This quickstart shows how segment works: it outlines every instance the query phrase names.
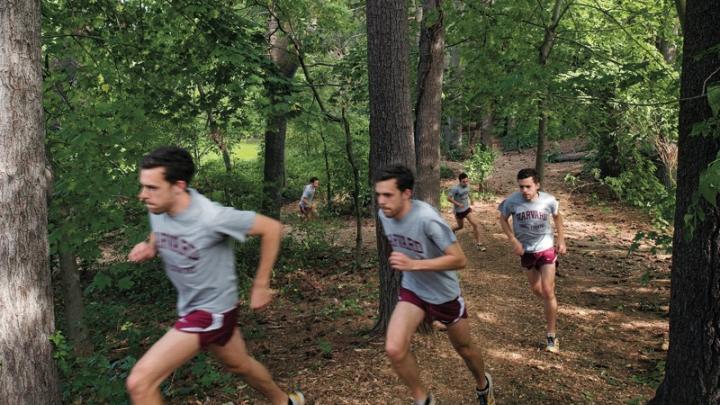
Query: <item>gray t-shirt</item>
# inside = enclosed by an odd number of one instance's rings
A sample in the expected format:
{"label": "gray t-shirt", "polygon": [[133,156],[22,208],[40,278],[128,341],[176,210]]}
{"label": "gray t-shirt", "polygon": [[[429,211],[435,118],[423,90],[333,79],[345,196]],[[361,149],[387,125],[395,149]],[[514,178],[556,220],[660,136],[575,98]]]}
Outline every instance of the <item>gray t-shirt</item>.
{"label": "gray t-shirt", "polygon": [[[438,213],[431,205],[419,200],[412,200],[412,208],[401,220],[387,218],[381,209],[378,214],[383,226],[385,234],[393,250],[405,254],[412,259],[430,259],[443,256],[446,249],[456,241],[455,235]],[[453,270],[446,271],[421,271],[403,272],[401,286],[413,292],[425,301],[434,304],[440,304],[456,299],[460,294],[460,289],[457,273]]]}
{"label": "gray t-shirt", "polygon": [[521,243],[525,251],[529,253],[542,251],[553,247],[554,243],[553,228],[551,222],[551,217],[558,214],[559,210],[559,204],[555,197],[545,192],[539,192],[538,198],[533,201],[526,201],[521,192],[518,191],[512,194],[499,205],[498,209],[505,219],[512,215],[513,232],[515,236]]}
{"label": "gray t-shirt", "polygon": [[[311,204],[314,197],[314,194],[316,190],[313,184],[307,184],[304,188],[302,196],[299,205],[303,207],[307,207],[310,203]],[[304,203],[305,198],[307,200],[307,204]]]}
{"label": "gray t-shirt", "polygon": [[450,189],[448,193],[450,197],[457,202],[462,204],[462,207],[454,205],[454,211],[457,213],[465,212],[470,206],[469,195],[470,191],[470,187],[457,184]]}
{"label": "gray t-shirt", "polygon": [[189,189],[191,200],[190,206],[177,215],[161,214],[150,214],[150,222],[159,254],[164,262],[166,274],[178,291],[177,308],[179,316],[184,316],[193,311],[199,309],[213,313],[222,313],[234,307],[237,301],[237,287],[234,252],[231,243],[231,238],[243,241],[255,222],[256,214],[250,211],[240,211],[230,207],[225,207],[211,201],[193,189]]}

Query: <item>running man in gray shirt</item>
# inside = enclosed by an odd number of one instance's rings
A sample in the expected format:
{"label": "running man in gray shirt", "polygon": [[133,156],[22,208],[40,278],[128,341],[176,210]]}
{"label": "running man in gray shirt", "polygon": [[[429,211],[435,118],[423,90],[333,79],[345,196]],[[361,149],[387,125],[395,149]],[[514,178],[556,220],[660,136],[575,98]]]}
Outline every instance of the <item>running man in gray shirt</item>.
{"label": "running man in gray shirt", "polygon": [[[534,169],[521,169],[517,175],[517,182],[520,190],[512,194],[498,206],[500,225],[511,243],[514,253],[521,257],[521,266],[525,268],[528,281],[532,292],[543,300],[545,316],[547,325],[546,350],[555,353],[559,353],[559,340],[556,335],[557,303],[555,292],[555,275],[558,264],[557,253],[565,254],[567,249],[564,238],[564,227],[557,200],[551,195],[541,191],[537,173]],[[558,247],[554,247],[553,228],[549,218],[552,218],[558,234]],[[512,216],[512,230],[508,220]]]}
{"label": "running man in gray shirt", "polygon": [[171,373],[205,348],[222,361],[230,371],[242,376],[248,384],[260,392],[275,405],[303,405],[305,401],[302,392],[286,393],[275,383],[267,369],[247,353],[245,344],[237,326],[237,283],[235,271],[235,259],[230,239],[245,240],[246,235],[258,235],[262,238],[260,259],[250,296],[251,309],[261,309],[270,303],[273,293],[270,287],[270,276],[279,250],[282,225],[275,220],[249,211],[240,211],[212,202],[188,186],[195,170],[191,155],[186,150],[175,147],[162,147],[143,157],[140,166],[140,199],[149,210],[152,232],[147,240],[136,245],[127,258],[133,262],[144,262],[160,254],[165,266],[165,271],[178,292],[177,308],[179,317],[172,328],[146,352],[133,368],[125,384],[134,404],[161,404],[162,400],[159,386]]}
{"label": "running man in gray shirt", "polygon": [[316,215],[313,203],[314,195],[320,183],[318,177],[312,177],[307,185],[305,185],[299,204],[299,208],[302,215],[305,220],[310,219]]}
{"label": "running man in gray shirt", "polygon": [[454,212],[457,224],[453,231],[456,232],[464,227],[464,220],[467,219],[470,223],[473,229],[475,245],[482,250],[486,250],[482,246],[480,240],[480,223],[472,214],[470,195],[469,179],[466,173],[459,173],[458,180],[458,184],[452,187],[448,192],[447,200],[453,204]]}
{"label": "running man in gray shirt", "polygon": [[388,260],[392,268],[402,273],[402,281],[397,304],[391,316],[386,337],[386,352],[397,374],[410,389],[416,405],[430,405],[436,402],[420,379],[419,370],[415,359],[410,350],[411,337],[424,319],[437,320],[447,325],[448,335],[453,346],[466,363],[476,382],[475,393],[480,404],[491,405],[495,403],[490,375],[485,372],[484,362],[479,347],[472,342],[465,303],[461,295],[456,271],[466,267],[466,258],[452,231],[433,207],[421,201],[412,199],[414,176],[410,170],[402,166],[393,166],[381,171],[375,182],[375,192],[379,209],[378,216],[393,251]]}

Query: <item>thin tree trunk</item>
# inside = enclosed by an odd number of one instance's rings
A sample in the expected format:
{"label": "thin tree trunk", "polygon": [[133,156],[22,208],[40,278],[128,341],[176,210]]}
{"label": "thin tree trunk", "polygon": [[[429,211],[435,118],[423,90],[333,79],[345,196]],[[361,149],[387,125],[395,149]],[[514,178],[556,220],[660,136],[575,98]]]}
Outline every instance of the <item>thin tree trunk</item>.
{"label": "thin tree trunk", "polygon": [[82,289],[80,284],[78,268],[75,255],[65,248],[61,248],[59,253],[60,261],[60,269],[62,284],[64,311],[67,335],[73,347],[74,351],[77,355],[85,356],[93,353],[93,348],[88,336],[88,330],[84,318],[85,314],[85,310],[83,302]]}
{"label": "thin tree trunk", "polygon": [[[201,105],[205,105],[207,118],[206,123],[206,127],[209,131],[208,134],[210,138],[220,151],[223,158],[226,173],[232,173],[232,163],[229,152],[221,131],[216,122],[213,112],[212,106],[206,104],[206,97],[203,88],[198,83],[197,87],[200,97]],[[226,194],[227,199],[227,190],[225,190]]]}
{"label": "thin tree trunk", "polygon": [[[412,170],[416,167],[410,102],[409,59],[407,38],[408,32],[405,0],[368,0],[366,6],[368,45],[368,70],[370,117],[370,152],[369,166],[371,179],[384,167],[395,164],[403,164]],[[397,300],[397,291],[400,281],[400,274],[389,266],[388,259],[391,249],[384,235],[381,223],[377,218],[377,211],[374,207],[379,265],[380,292],[379,317],[375,328],[376,332],[384,333]]]}
{"label": "thin tree trunk", "polygon": [[[720,57],[714,49],[720,41],[720,4],[703,0],[688,0],[687,5],[681,85],[679,153],[671,280],[670,317],[670,342],[663,381],[650,404],[720,404],[720,209],[700,199],[699,207],[705,215],[695,223],[694,233],[689,230],[685,219],[698,192],[700,175],[720,153],[720,140],[715,133],[697,136],[691,134],[698,123],[714,118],[706,97],[698,98],[711,83],[720,83],[720,78],[715,74],[720,63]],[[715,194],[715,204],[719,200]]]}
{"label": "thin tree trunk", "polygon": [[355,255],[354,266],[358,267],[361,258],[362,240],[362,219],[360,209],[359,195],[360,193],[360,185],[359,170],[354,156],[353,149],[352,136],[347,118],[345,109],[343,107],[342,112],[342,119],[345,136],[346,152],[348,160],[350,164],[353,176],[353,190],[352,195],[356,228]]}
{"label": "thin tree trunk", "polygon": [[444,64],[444,39],[443,12],[441,6],[441,0],[424,0],[422,8],[425,17],[422,21],[422,27],[420,31],[417,94],[415,110],[415,142],[416,164],[417,173],[414,193],[416,198],[427,202],[438,208],[440,189],[440,130],[442,101],[441,101]]}
{"label": "thin tree trunk", "polygon": [[480,141],[482,145],[488,148],[492,147],[493,143],[494,121],[495,117],[494,108],[494,104],[491,104],[483,115],[481,121],[481,137]]}
{"label": "thin tree trunk", "polygon": [[281,203],[281,193],[285,180],[284,172],[285,146],[285,140],[287,124],[287,117],[281,114],[279,115],[272,115],[268,120],[264,140],[265,153],[264,161],[263,202],[262,206],[264,214],[279,219]]}
{"label": "thin tree trunk", "polygon": [[0,4],[0,385],[0,404],[60,404],[57,375],[50,339],[55,327],[51,281],[48,258],[47,201],[50,172],[46,166],[43,131],[40,19],[40,1],[2,0]]}
{"label": "thin tree trunk", "polygon": [[323,153],[325,166],[326,176],[326,182],[327,204],[328,210],[332,211],[333,207],[332,198],[333,195],[331,186],[332,180],[329,161],[329,154],[326,139],[324,134],[324,130],[321,126],[319,133],[322,141],[323,147]]}
{"label": "thin tree trunk", "polygon": [[[546,65],[555,42],[557,34],[557,30],[560,21],[569,8],[573,0],[555,0],[550,21],[547,26],[545,26],[543,42],[540,44],[538,61],[542,69]],[[541,180],[544,173],[545,145],[549,118],[547,100],[547,94],[542,94],[538,103],[538,110],[539,117],[536,162],[535,166]]]}
{"label": "thin tree trunk", "polygon": [[545,99],[544,97],[538,101],[539,117],[538,133],[536,153],[536,161],[535,170],[537,171],[540,182],[544,179],[545,145],[547,135],[548,121],[548,114],[546,110]]}

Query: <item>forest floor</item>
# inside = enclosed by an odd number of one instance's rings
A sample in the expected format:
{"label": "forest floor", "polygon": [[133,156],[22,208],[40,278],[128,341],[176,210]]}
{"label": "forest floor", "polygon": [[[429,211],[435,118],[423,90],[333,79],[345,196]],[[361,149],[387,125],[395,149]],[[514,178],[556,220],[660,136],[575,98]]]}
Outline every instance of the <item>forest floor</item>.
{"label": "forest floor", "polygon": [[[563,179],[567,174],[580,175],[581,163],[548,163],[544,189],[557,197],[565,220],[568,253],[560,258],[561,277],[556,280],[559,309],[558,334],[561,341],[561,353],[553,354],[543,351],[544,327],[542,303],[529,292],[526,279],[497,222],[496,205],[516,188],[515,175],[520,168],[534,166],[534,151],[502,153],[483,193],[483,200],[474,202],[474,214],[482,222],[484,251],[475,248],[468,225],[457,236],[469,260],[467,268],[460,272],[462,290],[467,304],[473,336],[482,349],[488,370],[493,376],[497,404],[640,404],[651,398],[662,375],[667,345],[670,256],[652,254],[646,245],[628,256],[628,249],[637,231],[649,230],[649,218],[637,210],[601,197],[588,188],[574,188]],[[257,315],[243,310],[239,322],[253,354],[265,364],[284,387],[300,387],[312,404],[411,404],[409,393],[395,375],[384,353],[382,337],[369,335],[376,313],[377,275],[372,262],[355,271],[340,262],[335,266],[302,269],[285,275],[277,282],[282,292],[267,311]],[[474,404],[473,381],[461,358],[455,353],[443,331],[414,337],[413,348],[424,378],[440,404]],[[235,390],[192,403],[266,404],[238,378]],[[350,220],[328,231],[333,243],[350,250],[354,236],[354,223]],[[375,238],[374,223],[367,221],[363,230],[365,247],[370,258],[374,254]],[[448,223],[455,224],[449,208],[442,211]],[[443,186],[449,188],[455,181],[445,180]],[[574,146],[566,143],[562,148],[569,152]]]}

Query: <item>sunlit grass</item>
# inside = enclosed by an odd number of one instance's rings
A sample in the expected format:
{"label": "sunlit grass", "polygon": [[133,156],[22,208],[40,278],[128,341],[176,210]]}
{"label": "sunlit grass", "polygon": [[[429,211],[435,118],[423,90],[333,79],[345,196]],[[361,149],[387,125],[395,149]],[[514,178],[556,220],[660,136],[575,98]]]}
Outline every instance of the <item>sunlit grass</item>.
{"label": "sunlit grass", "polygon": [[[231,152],[233,162],[248,161],[253,161],[257,159],[260,147],[260,143],[258,141],[250,140],[248,141],[244,141],[233,145]],[[201,159],[202,164],[207,164],[211,162],[222,162],[222,156],[216,147],[206,153]]]}
{"label": "sunlit grass", "polygon": [[260,147],[259,142],[255,141],[247,141],[234,145],[232,150],[232,154],[233,160],[240,161],[251,161],[256,160],[258,156],[258,152]]}

